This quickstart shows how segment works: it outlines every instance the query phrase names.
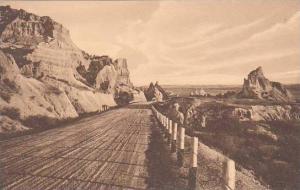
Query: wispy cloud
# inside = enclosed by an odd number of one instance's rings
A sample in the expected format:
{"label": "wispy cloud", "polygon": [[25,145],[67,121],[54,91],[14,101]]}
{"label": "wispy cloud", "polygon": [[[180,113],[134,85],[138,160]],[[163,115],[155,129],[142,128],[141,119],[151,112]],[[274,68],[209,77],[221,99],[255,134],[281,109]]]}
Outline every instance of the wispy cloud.
{"label": "wispy cloud", "polygon": [[214,1],[154,1],[137,2],[133,1],[117,2],[51,2],[4,2],[0,4],[9,4],[18,8],[23,8],[41,15],[49,15],[69,28],[72,38],[79,47],[94,54],[106,54],[115,57],[127,57],[133,82],[138,85],[157,80],[166,84],[212,84],[216,83],[233,84],[240,84],[249,71],[258,66],[262,66],[267,76],[272,80],[288,83],[300,82],[299,73],[294,71],[300,70],[300,2],[291,0],[283,1],[278,0],[270,1],[251,0],[239,1]]}

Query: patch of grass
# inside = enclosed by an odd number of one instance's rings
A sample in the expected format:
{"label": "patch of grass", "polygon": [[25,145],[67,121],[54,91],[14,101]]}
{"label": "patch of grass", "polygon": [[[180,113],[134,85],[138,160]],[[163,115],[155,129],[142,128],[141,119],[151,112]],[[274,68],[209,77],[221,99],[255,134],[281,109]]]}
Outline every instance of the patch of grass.
{"label": "patch of grass", "polygon": [[[185,123],[186,129],[186,133],[191,136],[197,135],[201,141],[207,145],[219,150],[245,168],[254,171],[256,177],[264,184],[270,185],[270,188],[277,190],[286,189],[300,189],[300,161],[300,121],[290,120],[292,121],[240,121],[230,115],[236,106],[231,104],[240,104],[237,106],[262,105],[274,105],[272,101],[266,101],[243,99],[224,99],[217,102],[213,99],[200,99],[182,98],[170,99],[168,103],[156,103],[155,106],[164,113],[167,113],[169,105],[175,102],[179,103],[186,118]],[[199,117],[203,114],[207,115],[206,124],[206,128],[199,127],[200,123]],[[299,107],[293,104],[281,103],[276,105],[292,105],[292,114],[299,114]]]}
{"label": "patch of grass", "polygon": [[[299,189],[300,185],[298,181],[300,175],[298,172],[300,168],[300,142],[299,123],[278,121],[268,122],[243,122],[232,124],[220,120],[207,124],[210,125],[215,124],[210,129],[208,128],[204,129],[197,133],[198,137],[206,144],[216,148],[246,168],[253,170],[258,178],[264,183],[271,185],[272,189]],[[275,141],[269,138],[269,134],[275,134],[279,139]],[[248,134],[247,129],[259,130],[253,134]],[[255,127],[259,125],[259,129]]]}

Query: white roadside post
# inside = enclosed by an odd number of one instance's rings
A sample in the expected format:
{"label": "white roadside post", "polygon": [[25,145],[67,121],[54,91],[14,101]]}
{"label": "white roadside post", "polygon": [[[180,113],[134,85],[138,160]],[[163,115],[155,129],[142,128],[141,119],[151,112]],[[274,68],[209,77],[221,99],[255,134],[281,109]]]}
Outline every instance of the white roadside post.
{"label": "white roadside post", "polygon": [[177,136],[177,123],[175,122],[173,123],[172,136],[171,151],[171,152],[175,153],[173,152],[176,152],[177,148],[176,144]]}
{"label": "white roadside post", "polygon": [[172,123],[173,123],[171,119],[169,119],[168,126],[168,143],[171,147],[172,137]]}
{"label": "white roadside post", "polygon": [[199,188],[199,184],[197,178],[197,164],[198,146],[198,139],[197,137],[193,137],[192,142],[192,158],[191,163],[192,163],[191,167],[189,171],[188,185],[190,190],[198,190]]}
{"label": "white roadside post", "polygon": [[224,163],[224,179],[225,183],[224,186],[224,190],[234,190],[235,188],[235,176],[236,178],[235,162],[233,160],[229,159],[227,159]]}
{"label": "white roadside post", "polygon": [[179,167],[182,167],[184,164],[184,156],[185,140],[185,128],[181,126],[179,131],[180,135],[179,133],[179,149],[177,153],[177,159]]}
{"label": "white roadside post", "polygon": [[168,138],[168,131],[169,127],[168,122],[169,124],[169,118],[168,120],[167,116],[165,116],[165,138]]}

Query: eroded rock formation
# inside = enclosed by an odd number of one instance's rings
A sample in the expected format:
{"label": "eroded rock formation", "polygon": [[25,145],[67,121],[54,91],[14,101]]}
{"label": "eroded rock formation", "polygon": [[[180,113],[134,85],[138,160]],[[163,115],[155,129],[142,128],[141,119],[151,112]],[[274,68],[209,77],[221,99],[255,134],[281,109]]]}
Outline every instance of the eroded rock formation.
{"label": "eroded rock formation", "polygon": [[179,104],[177,103],[173,104],[172,103],[169,107],[168,112],[167,114],[170,119],[175,122],[181,126],[183,126],[184,120],[184,115],[183,113],[179,111]]}
{"label": "eroded rock formation", "polygon": [[145,90],[145,95],[148,101],[152,101],[153,100],[158,101],[162,101],[167,99],[168,97],[167,93],[166,92],[158,83],[157,81],[154,85],[152,82],[151,82],[148,88],[148,89]]}
{"label": "eroded rock formation", "polygon": [[72,42],[69,32],[66,28],[49,17],[45,16],[40,16],[21,10],[12,9],[8,6],[0,6],[0,86],[1,90],[0,99],[0,111],[4,109],[11,108],[18,110],[21,120],[36,115],[40,115],[55,118],[63,119],[77,116],[83,113],[96,111],[102,108],[102,105],[114,106],[116,103],[114,98],[120,94],[120,91],[125,91],[131,94],[135,91],[131,82],[130,82],[126,59],[118,59],[115,61],[108,56],[102,56],[90,55],[80,49]]}
{"label": "eroded rock formation", "polygon": [[278,82],[269,81],[264,75],[263,72],[262,67],[258,67],[258,68],[250,72],[247,79],[244,79],[244,82],[242,90],[238,95],[240,97],[245,98],[266,99],[266,100],[281,101],[286,102],[293,101],[293,98],[289,91],[282,84]]}

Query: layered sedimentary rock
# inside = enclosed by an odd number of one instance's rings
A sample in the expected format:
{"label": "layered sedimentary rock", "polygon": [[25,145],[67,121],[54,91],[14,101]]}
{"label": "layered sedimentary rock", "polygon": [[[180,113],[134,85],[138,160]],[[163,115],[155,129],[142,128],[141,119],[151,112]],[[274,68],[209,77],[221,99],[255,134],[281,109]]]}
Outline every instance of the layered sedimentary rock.
{"label": "layered sedimentary rock", "polygon": [[247,108],[234,108],[232,112],[232,116],[242,121],[250,121],[248,120],[255,121],[262,121],[283,120],[300,120],[300,107],[288,105],[273,105],[267,106],[259,105],[255,105]]}
{"label": "layered sedimentary rock", "polygon": [[22,125],[19,121],[13,120],[10,118],[6,116],[0,116],[0,134],[3,133],[19,132],[29,130],[29,128],[24,126],[25,125]]}
{"label": "layered sedimentary rock", "polygon": [[111,58],[107,56],[92,56],[86,55],[86,58],[91,61],[87,69],[84,65],[80,64],[76,69],[81,76],[85,79],[87,84],[95,88],[109,93],[113,93],[124,90],[128,92],[128,89],[133,89],[133,85],[130,80],[129,73],[130,75],[127,65],[127,60],[123,58],[118,58],[113,62]]}
{"label": "layered sedimentary rock", "polygon": [[113,64],[118,74],[116,79],[117,83],[118,86],[122,86],[127,85],[125,86],[133,87],[133,84],[131,83],[129,75],[130,75],[129,68],[128,70],[127,60],[123,58],[119,58],[115,60]]}
{"label": "layered sedimentary rock", "polygon": [[112,93],[114,91],[116,83],[117,75],[118,75],[116,69],[115,71],[115,67],[112,65],[107,65],[97,74],[96,81],[96,87],[101,89]]}
{"label": "layered sedimentary rock", "polygon": [[8,6],[0,6],[0,85],[1,90],[0,99],[0,111],[14,108],[19,114],[20,119],[25,119],[31,116],[40,115],[55,118],[63,119],[71,117],[76,117],[82,113],[98,111],[104,105],[114,106],[116,104],[114,99],[117,91],[125,89],[131,93],[135,91],[129,77],[126,59],[118,59],[113,62],[109,56],[102,56],[90,55],[81,50],[72,42],[69,32],[66,28],[49,17],[32,14],[22,10],[13,9]]}
{"label": "layered sedimentary rock", "polygon": [[293,121],[300,120],[300,107],[297,105],[247,105],[249,106],[241,105],[229,105],[222,103],[210,102],[206,102],[208,103],[203,103],[199,105],[192,105],[187,111],[185,115],[185,121],[187,126],[192,127],[197,129],[201,129],[203,127],[207,127],[207,122],[212,121],[212,123],[217,120],[222,121],[232,120],[241,121],[260,121],[264,122],[271,121]]}
{"label": "layered sedimentary rock", "polygon": [[258,68],[250,72],[247,79],[244,79],[243,89],[242,90],[238,95],[240,97],[245,98],[266,99],[266,100],[281,101],[286,102],[293,101],[293,98],[289,91],[282,84],[278,82],[269,81],[264,75],[262,69],[262,67],[258,67]]}
{"label": "layered sedimentary rock", "polygon": [[168,97],[167,93],[166,92],[158,83],[157,81],[154,85],[152,82],[151,82],[148,88],[148,89],[144,90],[146,91],[144,92],[147,99],[149,101],[155,100],[158,101],[166,100]]}
{"label": "layered sedimentary rock", "polygon": [[20,119],[25,119],[31,116],[38,115],[61,119],[72,117],[76,117],[82,113],[91,112],[99,110],[103,104],[111,105],[115,104],[112,95],[100,93],[86,87],[85,88],[81,87],[72,86],[67,83],[48,77],[41,80],[37,80],[33,78],[29,78],[22,75],[12,57],[7,55],[0,51],[0,68],[2,68],[1,79],[0,110],[4,110],[10,108],[15,108],[20,115]]}

